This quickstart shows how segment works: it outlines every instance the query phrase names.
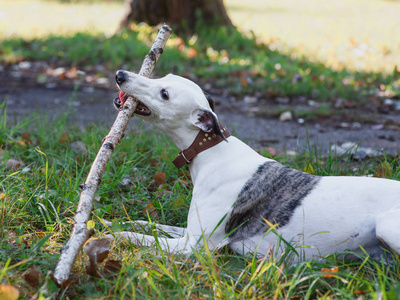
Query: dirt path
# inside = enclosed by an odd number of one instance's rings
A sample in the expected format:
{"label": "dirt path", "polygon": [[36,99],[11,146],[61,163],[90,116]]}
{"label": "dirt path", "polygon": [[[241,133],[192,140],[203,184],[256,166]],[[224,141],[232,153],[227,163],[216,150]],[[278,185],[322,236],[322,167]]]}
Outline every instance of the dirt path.
{"label": "dirt path", "polygon": [[[295,120],[283,122],[275,118],[256,117],[252,116],[255,104],[246,103],[241,100],[236,100],[231,97],[223,97],[214,95],[213,97],[217,102],[216,111],[221,121],[225,124],[240,138],[254,148],[271,147],[278,149],[301,151],[307,148],[308,139],[311,145],[318,145],[326,154],[331,144],[349,142],[360,143],[360,147],[367,147],[375,149],[384,149],[385,153],[392,154],[400,154],[400,112],[389,114],[375,114],[370,117],[374,119],[374,124],[344,123],[329,119],[318,122],[307,122],[300,124]],[[49,82],[41,84],[31,78],[37,78],[37,75],[28,77],[29,72],[16,74],[11,71],[2,69],[0,73],[0,99],[6,100],[7,118],[12,121],[28,115],[34,112],[45,113],[52,117],[55,117],[69,108],[74,112],[71,116],[71,121],[83,127],[90,122],[105,124],[109,127],[115,119],[116,113],[112,105],[112,100],[117,94],[116,88],[114,88],[112,76],[103,80],[103,86],[97,85],[83,85],[75,92],[74,85],[69,82]],[[135,128],[140,120],[133,118],[129,128]],[[357,111],[352,113],[361,113]]]}

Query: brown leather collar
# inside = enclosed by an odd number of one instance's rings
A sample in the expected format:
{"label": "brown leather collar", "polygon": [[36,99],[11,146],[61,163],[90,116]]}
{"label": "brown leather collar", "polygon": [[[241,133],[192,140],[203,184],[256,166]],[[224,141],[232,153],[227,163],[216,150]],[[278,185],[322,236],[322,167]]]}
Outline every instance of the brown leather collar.
{"label": "brown leather collar", "polygon": [[[212,147],[218,144],[224,140],[224,138],[220,136],[213,133],[209,132],[200,131],[193,143],[186,149],[180,152],[173,162],[173,163],[178,169],[185,165],[190,163],[195,156],[199,153]],[[232,135],[225,126],[221,126],[221,131],[225,138],[225,139]]]}

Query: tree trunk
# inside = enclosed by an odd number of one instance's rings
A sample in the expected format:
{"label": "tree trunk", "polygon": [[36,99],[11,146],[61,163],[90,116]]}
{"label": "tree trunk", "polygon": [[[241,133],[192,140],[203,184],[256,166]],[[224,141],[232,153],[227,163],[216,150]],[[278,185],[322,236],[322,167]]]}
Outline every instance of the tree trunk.
{"label": "tree trunk", "polygon": [[183,31],[187,30],[191,32],[195,30],[196,23],[201,20],[205,24],[209,25],[232,26],[232,23],[227,14],[222,0],[125,0],[126,4],[126,13],[121,22],[117,31],[118,32],[122,29],[128,26],[130,22],[144,22],[152,26],[162,23],[166,23],[172,27],[176,31]]}

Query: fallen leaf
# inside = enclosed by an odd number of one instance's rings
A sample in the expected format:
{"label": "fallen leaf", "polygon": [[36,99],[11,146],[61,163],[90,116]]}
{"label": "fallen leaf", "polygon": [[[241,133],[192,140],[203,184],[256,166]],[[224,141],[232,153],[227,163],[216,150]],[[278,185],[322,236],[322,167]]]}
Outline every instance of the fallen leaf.
{"label": "fallen leaf", "polygon": [[89,256],[89,265],[86,266],[86,273],[94,277],[101,278],[100,273],[98,268],[98,264],[104,261],[107,257],[109,253],[110,245],[110,239],[105,238],[103,239],[94,239],[90,240],[84,245],[84,249],[85,253]]}
{"label": "fallen leaf", "polygon": [[311,80],[313,81],[317,81],[319,79],[317,75],[314,73],[312,73],[311,76]]}
{"label": "fallen leaf", "polygon": [[191,180],[191,176],[189,171],[185,170],[186,171],[179,171],[178,174],[180,176],[184,176],[190,180]]}
{"label": "fallen leaf", "polygon": [[16,160],[14,159],[8,159],[6,163],[5,162],[5,167],[14,171],[15,171],[23,167],[24,165],[24,164],[21,159]]}
{"label": "fallen leaf", "polygon": [[185,45],[185,42],[180,37],[176,37],[173,41],[174,44],[176,44],[174,45],[178,47],[182,45]]}
{"label": "fallen leaf", "polygon": [[184,206],[185,205],[185,201],[183,197],[181,196],[177,197],[171,204],[171,207],[175,209],[178,209]]}
{"label": "fallen leaf", "polygon": [[191,184],[189,181],[181,179],[179,179],[175,182],[180,183],[184,186],[186,187],[190,187],[190,183]]}
{"label": "fallen leaf", "polygon": [[265,150],[273,157],[277,156],[278,155],[283,153],[282,150],[276,148],[270,147],[266,147]]}
{"label": "fallen leaf", "polygon": [[163,172],[158,172],[154,177],[157,188],[158,187],[163,184],[166,184],[166,174]]}
{"label": "fallen leaf", "polygon": [[35,266],[33,266],[24,276],[25,281],[31,286],[31,287],[36,288],[40,287],[40,283],[43,282],[44,278],[44,276],[42,272]]}
{"label": "fallen leaf", "polygon": [[15,300],[19,298],[19,290],[13,286],[9,285],[0,285],[0,300]]}
{"label": "fallen leaf", "polygon": [[197,54],[197,50],[193,48],[189,48],[187,52],[187,57],[191,59],[192,58],[196,56]]}
{"label": "fallen leaf", "polygon": [[158,161],[153,159],[154,160],[150,160],[150,165],[155,166],[159,165],[159,162]]}
{"label": "fallen leaf", "polygon": [[28,132],[24,132],[23,134],[22,132],[21,138],[25,145],[29,145],[33,143],[32,142],[30,134]]}
{"label": "fallen leaf", "polygon": [[248,80],[247,82],[246,78],[242,78],[241,77],[240,82],[243,87],[248,87],[249,85]]}
{"label": "fallen leaf", "polygon": [[364,82],[362,81],[355,81],[354,84],[354,86],[358,87],[362,87],[364,84]]}
{"label": "fallen leaf", "polygon": [[[328,268],[321,268],[321,272],[324,273],[337,273],[339,271],[339,267],[335,266],[336,267]],[[331,278],[335,275],[331,274],[325,274],[321,276],[323,276],[323,277],[327,278]]]}
{"label": "fallen leaf", "polygon": [[354,291],[355,294],[360,295],[365,295],[368,293],[366,291],[360,290],[358,289]]}
{"label": "fallen leaf", "polygon": [[69,79],[74,79],[78,77],[78,71],[76,67],[73,67],[65,73],[65,77]]}
{"label": "fallen leaf", "polygon": [[152,219],[158,219],[158,214],[156,209],[155,208],[153,203],[151,202],[152,203],[148,203],[144,210],[144,214],[146,217],[148,213]]}
{"label": "fallen leaf", "polygon": [[379,165],[374,174],[373,177],[386,178],[390,178],[392,175],[392,169],[390,165],[386,160]]}
{"label": "fallen leaf", "polygon": [[107,261],[104,266],[104,271],[107,273],[117,273],[122,268],[122,264],[120,260],[107,260]]}
{"label": "fallen leaf", "polygon": [[68,134],[66,133],[65,133],[62,135],[61,136],[58,141],[59,144],[66,144],[71,142],[72,140]]}

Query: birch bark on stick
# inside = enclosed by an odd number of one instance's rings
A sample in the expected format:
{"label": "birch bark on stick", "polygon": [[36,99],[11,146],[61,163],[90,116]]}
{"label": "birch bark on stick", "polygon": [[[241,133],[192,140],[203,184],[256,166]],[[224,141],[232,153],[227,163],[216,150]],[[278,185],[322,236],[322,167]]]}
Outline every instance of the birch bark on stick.
{"label": "birch bark on stick", "polygon": [[[113,151],[120,141],[127,126],[129,120],[136,109],[137,103],[132,97],[128,97],[124,105],[120,111],[109,133],[103,141],[102,145],[93,163],[85,183],[81,185],[81,194],[74,220],[74,225],[70,239],[62,249],[59,260],[55,269],[54,276],[58,284],[61,284],[68,279],[72,266],[79,251],[83,245],[94,232],[86,227],[93,207],[93,203],[94,195]],[[148,54],[145,58],[141,68],[139,74],[146,77],[150,77],[156,63],[172,31],[167,25],[163,25],[160,30]]]}

